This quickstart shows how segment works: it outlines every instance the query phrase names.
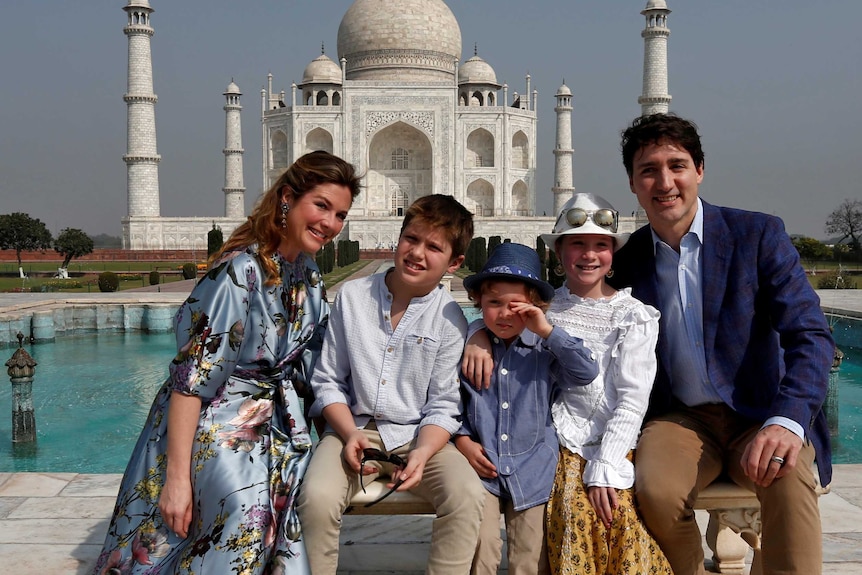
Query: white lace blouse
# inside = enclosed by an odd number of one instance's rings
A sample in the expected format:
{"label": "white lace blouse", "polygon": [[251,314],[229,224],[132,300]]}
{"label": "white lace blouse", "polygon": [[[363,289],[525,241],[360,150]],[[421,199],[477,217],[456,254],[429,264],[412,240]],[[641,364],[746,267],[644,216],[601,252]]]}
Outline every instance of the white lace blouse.
{"label": "white lace blouse", "polygon": [[621,489],[631,488],[634,481],[634,467],[625,457],[635,447],[647,406],[657,367],[655,351],[658,335],[660,313],[632,297],[630,288],[619,291],[609,298],[594,300],[571,294],[565,285],[556,291],[547,314],[550,323],[583,340],[586,347],[593,351],[600,366],[598,377],[587,386],[569,385],[565,382],[557,382],[559,391],[552,406],[552,417],[561,445],[582,456],[587,461],[584,472],[584,483],[588,486],[608,486]]}

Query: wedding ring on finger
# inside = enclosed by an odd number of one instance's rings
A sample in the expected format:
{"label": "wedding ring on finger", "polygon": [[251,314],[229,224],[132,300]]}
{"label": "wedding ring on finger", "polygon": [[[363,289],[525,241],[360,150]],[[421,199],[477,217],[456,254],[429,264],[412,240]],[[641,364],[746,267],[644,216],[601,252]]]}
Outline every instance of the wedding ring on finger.
{"label": "wedding ring on finger", "polygon": [[778,463],[779,466],[783,466],[785,463],[785,459],[782,457],[775,455],[771,456],[771,461]]}

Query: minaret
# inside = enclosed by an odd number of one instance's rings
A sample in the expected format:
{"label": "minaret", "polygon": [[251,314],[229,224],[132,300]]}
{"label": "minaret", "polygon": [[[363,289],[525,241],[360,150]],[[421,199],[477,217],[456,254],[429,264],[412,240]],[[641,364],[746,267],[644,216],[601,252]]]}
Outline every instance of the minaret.
{"label": "minaret", "polygon": [[571,120],[572,114],[572,92],[564,82],[555,95],[557,102],[555,110],[557,116],[556,131],[556,142],[554,150],[555,162],[554,185],[552,189],[554,197],[554,211],[552,215],[556,218],[559,214],[564,204],[573,197],[575,190],[573,183],[572,161],[573,157]]}
{"label": "minaret", "polygon": [[155,104],[158,98],[153,91],[152,69],[150,39],[155,31],[150,25],[150,15],[153,11],[147,0],[130,0],[124,8],[128,15],[128,23],[123,29],[128,38],[128,72],[127,91],[123,98],[127,105],[127,152],[124,158],[127,168],[128,217],[160,215],[158,167],[160,159],[157,149],[155,118]]}
{"label": "minaret", "polygon": [[224,108],[226,114],[225,137],[225,147],[223,151],[225,158],[225,174],[223,191],[225,195],[225,218],[244,218],[244,200],[243,169],[242,158],[244,151],[242,147],[241,128],[241,109],[240,101],[241,93],[239,88],[232,80],[224,93],[226,100]]}
{"label": "minaret", "polygon": [[641,114],[668,113],[671,97],[668,93],[667,44],[670,31],[667,26],[667,18],[671,11],[667,7],[665,0],[648,0],[646,7],[641,13],[646,18],[646,25],[641,35],[644,39],[643,91],[637,102],[641,105]]}

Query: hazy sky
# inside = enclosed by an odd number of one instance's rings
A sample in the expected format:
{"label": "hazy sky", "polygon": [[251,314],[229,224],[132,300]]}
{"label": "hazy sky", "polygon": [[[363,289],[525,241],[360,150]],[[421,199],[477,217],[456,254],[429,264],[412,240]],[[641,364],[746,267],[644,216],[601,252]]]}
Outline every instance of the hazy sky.
{"label": "hazy sky", "polygon": [[[862,43],[859,39],[862,5],[859,0],[668,0],[671,110],[700,125],[706,156],[706,176],[700,194],[714,203],[773,213],[785,219],[788,231],[823,239],[826,216],[846,198],[862,198],[858,181],[862,130]],[[43,220],[54,234],[66,226],[119,236],[126,209],[126,106],[122,99],[127,75],[124,0],[31,0],[6,3],[3,13],[0,119],[0,214],[21,211]],[[288,91],[325,42],[326,55],[337,60],[337,29],[352,0],[152,0],[152,41],[162,216],[223,216],[224,90],[232,78],[241,87],[246,203],[249,208],[261,191],[260,91],[271,71],[275,89]],[[523,94],[527,72],[539,94],[537,212],[550,211],[554,160],[554,93],[564,80],[573,92],[574,183],[577,190],[602,194],[627,215],[636,208],[619,155],[619,132],[640,112],[643,48],[643,0],[447,0],[462,29],[463,60],[472,56],[474,45],[509,89]]]}

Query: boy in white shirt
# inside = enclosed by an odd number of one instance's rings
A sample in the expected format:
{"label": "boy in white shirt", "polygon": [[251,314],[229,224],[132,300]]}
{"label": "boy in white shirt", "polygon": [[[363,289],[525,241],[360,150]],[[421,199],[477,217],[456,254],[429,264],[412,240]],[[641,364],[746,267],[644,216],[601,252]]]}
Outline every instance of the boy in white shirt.
{"label": "boy in white shirt", "polygon": [[391,476],[390,489],[411,490],[430,501],[436,509],[427,573],[461,575],[469,572],[482,513],[484,488],[468,462],[448,440],[460,427],[459,362],[467,326],[462,310],[440,282],[444,273],[453,273],[461,264],[473,232],[472,214],[449,195],[431,195],[420,198],[407,209],[394,259],[394,267],[383,273],[348,282],[340,288],[333,305],[321,357],[310,382],[316,398],[310,415],[324,415],[328,429],[317,446],[300,491],[298,509],[313,574],[334,575],[338,565],[338,541],[342,514],[362,485],[381,473]]}

